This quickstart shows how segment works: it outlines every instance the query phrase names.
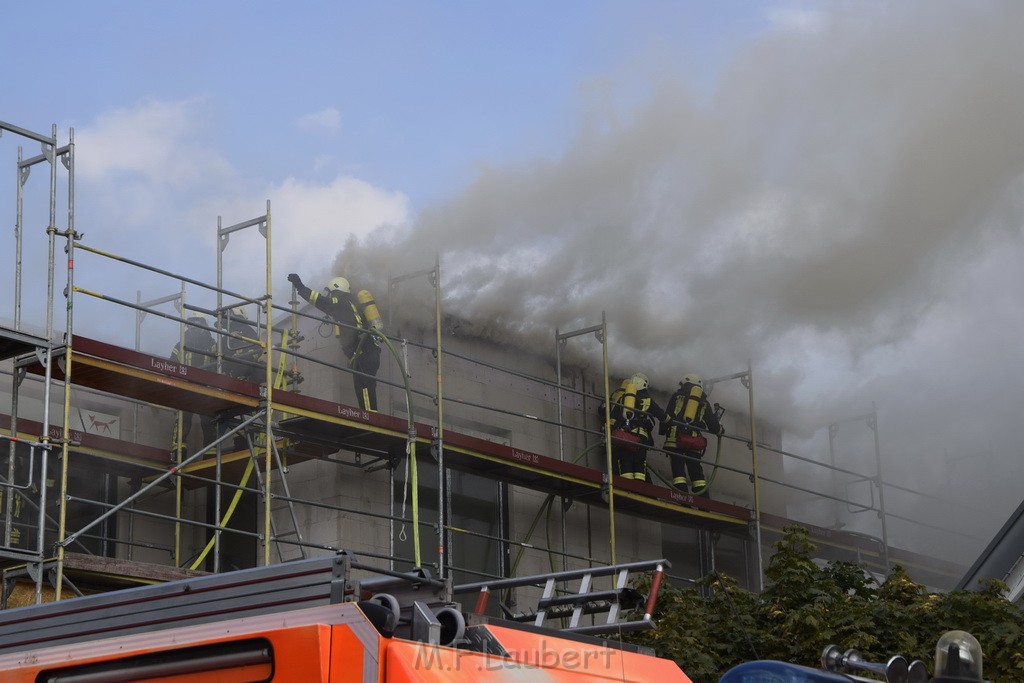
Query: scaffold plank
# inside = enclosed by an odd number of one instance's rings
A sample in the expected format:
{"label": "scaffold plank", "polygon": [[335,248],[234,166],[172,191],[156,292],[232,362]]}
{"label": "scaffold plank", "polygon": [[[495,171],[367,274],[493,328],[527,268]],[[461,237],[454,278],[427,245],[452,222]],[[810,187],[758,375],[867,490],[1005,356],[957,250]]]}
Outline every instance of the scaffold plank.
{"label": "scaffold plank", "polygon": [[51,343],[44,337],[19,330],[0,324],[0,360],[4,360],[31,352],[38,348],[47,348]]}
{"label": "scaffold plank", "polygon": [[[75,337],[72,352],[72,383],[160,405],[209,415],[250,412],[259,408],[261,400],[259,385],[83,337]],[[283,453],[288,458],[325,458],[340,451],[365,454],[395,462],[404,456],[408,439],[413,438],[420,447],[429,448],[435,439],[433,426],[421,423],[410,424],[404,419],[279,389],[272,393],[271,410],[294,416],[274,426],[289,442]],[[445,466],[598,506],[605,506],[603,471],[445,429],[444,440]],[[688,494],[650,483],[614,477],[616,509],[626,513],[695,528],[745,532],[754,517],[751,509]],[[826,544],[872,554],[857,535],[836,531],[827,535]],[[83,435],[83,444],[92,442],[97,449],[130,457],[124,446],[110,442],[99,444],[96,435]],[[762,514],[762,525],[769,529],[780,529],[794,521]],[[195,473],[209,471],[213,459],[194,464]],[[32,373],[43,374],[39,362],[27,366]],[[247,451],[236,458],[236,468],[248,456]],[[54,367],[54,379],[61,379],[59,368]],[[903,561],[913,560],[913,554],[907,554]],[[164,452],[154,457],[164,462]]]}
{"label": "scaffold plank", "polygon": [[[81,431],[73,428],[69,433],[69,438],[72,443],[70,448],[73,452],[118,461],[128,465],[165,465],[171,463],[171,455],[168,449],[155,447],[111,437]],[[36,441],[41,439],[43,429],[41,423],[19,417],[16,437],[26,440]],[[0,414],[0,432],[10,435],[11,418],[5,414]],[[54,441],[63,437],[63,428],[59,425],[51,425],[48,430],[49,438]]]}
{"label": "scaffold plank", "polygon": [[[242,408],[255,409],[260,405],[259,385],[155,356],[81,337],[74,337],[71,356],[72,365],[71,380],[73,384],[170,408],[208,415],[216,415],[222,412]],[[27,371],[39,375],[44,374],[44,369],[39,362],[27,365]],[[51,376],[56,380],[64,380],[64,374],[60,367],[53,366]]]}

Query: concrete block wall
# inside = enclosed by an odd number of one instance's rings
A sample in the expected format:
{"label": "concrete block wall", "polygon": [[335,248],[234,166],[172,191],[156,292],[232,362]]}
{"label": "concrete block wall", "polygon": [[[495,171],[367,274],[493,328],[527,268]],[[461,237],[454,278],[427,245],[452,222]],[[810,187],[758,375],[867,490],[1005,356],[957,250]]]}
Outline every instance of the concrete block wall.
{"label": "concrete block wall", "polygon": [[[446,334],[443,376],[445,423],[449,428],[555,458],[559,458],[556,387],[530,378],[555,382],[554,363],[548,348],[534,353],[467,336]],[[326,547],[308,552],[315,554],[342,548],[386,558],[390,552],[392,490],[388,470],[368,472],[359,468],[314,460],[292,463],[287,474],[291,495],[316,504],[295,504],[295,513],[305,541]],[[554,556],[554,570],[610,561],[607,509],[576,504],[563,512],[559,498],[551,508],[550,546],[559,552],[564,548],[569,557]],[[654,559],[665,554],[665,531],[660,524],[620,513],[616,517],[616,562]],[[411,345],[406,348],[414,390],[413,406],[417,422],[436,424],[436,408],[431,401],[436,392],[437,360],[429,349]],[[335,402],[356,404],[350,374],[298,359],[305,380],[299,387],[302,393]],[[544,499],[544,494],[509,486],[510,541],[523,539]],[[324,336],[315,320],[304,323],[302,353],[336,365],[344,364],[339,344],[327,328]],[[526,551],[515,573],[522,575],[552,571],[546,520],[540,520],[531,542],[537,548]],[[562,394],[563,421],[597,432],[596,400],[566,390]],[[164,521],[135,517],[135,538],[160,538],[173,545],[173,525]],[[380,382],[378,391],[382,412],[405,416],[405,392]],[[573,460],[589,444],[597,443],[597,434],[563,430],[565,460]],[[173,417],[165,412],[149,413],[144,409],[139,416],[147,433],[169,435]],[[735,475],[735,493],[728,475],[722,474],[719,499],[734,495],[737,501],[750,499],[750,486],[742,475]],[[184,526],[183,557],[200,553],[208,535],[207,529]],[[201,490],[186,493],[185,517],[206,521],[206,493]],[[736,442],[727,442],[723,459],[749,467],[749,448]],[[174,495],[170,493],[146,499],[145,507],[169,515],[174,513]],[[292,518],[286,504],[274,502],[274,521],[280,534],[292,529]],[[563,384],[587,387],[588,381],[581,369],[563,367]],[[134,559],[169,564],[167,552],[136,548]],[[599,469],[605,468],[604,449],[593,448],[578,462]],[[287,560],[301,556],[298,547],[283,544],[273,549],[273,559]],[[398,378],[393,357],[385,350],[379,379]],[[746,421],[741,415],[727,415],[727,432],[742,437]],[[651,466],[668,475],[666,457],[652,452]],[[433,331],[420,331],[412,340],[433,346]],[[279,495],[285,493],[276,472],[271,491]],[[257,515],[257,530],[263,530],[261,503]],[[125,533],[129,525],[122,520],[118,531]],[[200,433],[197,419],[192,440]],[[466,359],[481,359],[494,367]]]}
{"label": "concrete block wall", "polygon": [[[390,488],[387,470],[369,473],[350,466],[315,460],[292,464],[286,476],[292,497],[310,501],[311,505],[295,503],[293,507],[303,538],[307,542],[336,549],[346,549],[365,554],[387,556],[389,552],[390,521],[384,516],[390,513]],[[294,528],[291,514],[286,503],[278,501],[273,506],[274,521],[279,535]],[[281,543],[273,552],[284,561],[301,557],[300,548]],[[284,495],[284,488],[280,478],[275,476],[271,489],[274,494]],[[306,554],[317,554],[330,551],[313,549]]]}
{"label": "concrete block wall", "polygon": [[[501,439],[512,437],[513,446],[557,457],[557,418],[556,387],[528,379],[533,376],[555,383],[554,363],[547,353],[537,354],[479,339],[445,335],[443,342],[443,382],[445,425],[452,429],[466,428]],[[406,336],[410,343],[402,352],[407,355],[411,386],[414,391],[413,409],[416,422],[436,424],[436,407],[432,401],[437,392],[437,359],[429,348],[437,344],[433,330],[411,328]],[[305,378],[299,389],[302,393],[351,405],[356,402],[351,377],[348,373],[300,359],[298,363]],[[378,377],[378,402],[381,410],[397,416],[406,416],[406,397],[397,363],[388,349],[384,347]],[[334,335],[322,337],[318,323],[303,318],[303,354],[336,365],[346,365]],[[586,413],[583,398],[566,390],[562,396],[563,422],[597,429],[596,406],[588,406],[594,417]],[[587,440],[566,429],[563,434],[571,453],[581,451]],[[459,356],[478,360],[528,376],[521,377]]]}
{"label": "concrete block wall", "polygon": [[[554,364],[549,354],[532,354],[484,340],[445,335],[443,366],[444,419],[447,428],[557,458],[559,454],[557,425],[558,412],[556,387],[529,378],[536,377],[555,382]],[[563,515],[561,499],[555,500],[548,515],[542,515],[529,542],[536,547],[524,550],[515,572],[519,576],[587,566],[590,560],[599,563],[610,561],[607,509],[574,504]],[[334,505],[386,512],[390,495],[385,471],[370,475],[355,469],[340,476],[335,466],[315,461],[292,466],[289,481],[294,495]],[[310,542],[388,554],[388,523],[329,509],[305,508],[299,517]],[[431,397],[436,395],[437,359],[428,347],[435,343],[433,330],[421,330],[408,337],[411,343],[405,348],[414,391],[413,408],[415,421],[436,425],[436,408]],[[616,519],[616,561],[625,562],[654,559],[663,555],[661,524],[619,513]],[[522,543],[544,501],[545,494],[514,486],[509,486],[510,541]],[[562,393],[563,422],[598,431],[597,401],[567,390]],[[302,392],[346,403],[350,379],[328,378],[333,371],[317,371],[302,384]],[[336,341],[306,330],[307,345],[302,352],[339,363],[340,357]],[[405,392],[380,382],[378,392],[381,409],[397,416],[406,416]],[[563,433],[565,459],[573,460],[590,444],[596,443],[598,435],[565,429]],[[606,456],[602,448],[593,448],[577,461],[603,470]],[[563,385],[587,385],[581,370],[563,367]],[[388,352],[384,353],[380,378],[400,379]],[[667,457],[652,452],[652,465],[668,473]],[[511,545],[510,562],[520,554],[520,546]],[[556,554],[547,553],[548,538]]]}
{"label": "concrete block wall", "polygon": [[[173,548],[175,543],[175,524],[170,520],[139,514],[129,509],[117,513],[118,538],[127,542],[117,547],[117,558],[166,565],[174,565],[173,553],[160,548],[128,544],[134,541]],[[175,495],[173,489],[166,489],[153,495],[144,495],[132,506],[134,510],[161,515],[166,518],[173,518],[175,514]],[[181,560],[198,555],[206,541],[205,530],[183,523],[181,529]],[[183,494],[184,518],[205,520],[205,495],[201,491],[185,490]],[[123,479],[119,485],[120,500],[125,500],[136,491]]]}

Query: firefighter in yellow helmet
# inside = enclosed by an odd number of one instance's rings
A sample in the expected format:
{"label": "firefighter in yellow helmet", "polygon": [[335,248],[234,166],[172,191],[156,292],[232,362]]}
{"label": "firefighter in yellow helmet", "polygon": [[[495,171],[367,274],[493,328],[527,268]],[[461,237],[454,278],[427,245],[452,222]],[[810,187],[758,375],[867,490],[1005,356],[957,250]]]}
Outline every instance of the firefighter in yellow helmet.
{"label": "firefighter in yellow helmet", "polygon": [[366,410],[377,411],[376,386],[376,377],[380,364],[380,339],[369,331],[374,327],[364,316],[365,307],[361,308],[352,296],[349,281],[343,277],[335,277],[329,280],[322,292],[313,291],[303,284],[298,274],[288,274],[288,279],[293,285],[298,295],[316,307],[339,324],[336,329],[344,353],[353,372],[353,383],[360,406]]}
{"label": "firefighter in yellow helmet", "polygon": [[264,349],[254,341],[246,341],[259,339],[259,334],[255,326],[248,318],[244,306],[235,306],[225,312],[226,322],[226,330],[234,336],[223,336],[224,348],[224,369],[231,376],[258,384],[265,383],[265,367],[260,361]]}
{"label": "firefighter in yellow helmet", "polygon": [[603,403],[598,410],[601,420],[610,419],[613,459],[619,474],[625,478],[642,481],[646,481],[646,461],[647,449],[653,446],[653,436],[655,420],[664,421],[665,413],[649,394],[649,382],[646,375],[638,372],[622,382],[610,397],[611,411],[606,411]]}
{"label": "firefighter in yellow helmet", "polygon": [[666,435],[664,447],[670,457],[674,488],[684,491],[689,491],[699,495],[707,495],[707,482],[700,460],[705,454],[707,443],[706,432],[719,436],[723,431],[717,415],[704,394],[702,377],[695,374],[687,374],[679,384],[679,389],[670,397],[661,431]]}

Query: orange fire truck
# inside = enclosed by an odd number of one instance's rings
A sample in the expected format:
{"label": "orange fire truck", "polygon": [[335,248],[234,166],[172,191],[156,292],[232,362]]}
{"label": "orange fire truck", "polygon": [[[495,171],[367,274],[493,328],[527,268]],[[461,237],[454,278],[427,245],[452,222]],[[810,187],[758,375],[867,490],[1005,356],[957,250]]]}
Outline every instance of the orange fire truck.
{"label": "orange fire truck", "polygon": [[[691,681],[673,662],[655,657],[647,650],[610,639],[625,631],[654,627],[651,615],[666,560],[457,585],[432,578],[426,570],[403,573],[371,568],[343,551],[334,555],[0,611],[0,681],[15,683],[111,683],[129,681],[168,683],[233,683],[267,681],[290,683],[406,683],[439,681],[477,683],[583,682],[604,679],[642,683],[687,683]],[[489,600],[503,590],[528,587],[540,596],[535,610],[519,615]],[[652,571],[651,594],[643,597],[629,586],[630,573]],[[453,596],[468,593],[475,602],[472,612],[464,612]],[[554,618],[567,625],[560,630],[543,626]],[[593,588],[602,579],[610,582],[607,591]],[[578,592],[566,592],[566,585],[579,585]],[[489,609],[502,612],[502,618],[487,615]]]}

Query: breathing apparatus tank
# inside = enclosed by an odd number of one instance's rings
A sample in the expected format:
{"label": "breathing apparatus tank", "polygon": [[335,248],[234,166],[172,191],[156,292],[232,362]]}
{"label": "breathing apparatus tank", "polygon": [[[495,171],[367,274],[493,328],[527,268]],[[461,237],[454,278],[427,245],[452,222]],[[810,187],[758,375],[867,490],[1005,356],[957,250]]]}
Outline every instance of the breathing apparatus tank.
{"label": "breathing apparatus tank", "polygon": [[686,399],[686,403],[682,415],[682,419],[687,422],[691,422],[695,420],[697,416],[697,412],[700,406],[703,395],[703,391],[701,386],[697,384],[693,384],[690,389]]}
{"label": "breathing apparatus tank", "polygon": [[623,407],[627,409],[632,409],[636,407],[637,388],[630,378],[622,381],[620,388],[622,392],[621,402]]}
{"label": "breathing apparatus tank", "polygon": [[[683,412],[687,398],[681,394],[676,395],[672,403],[669,407],[669,414],[681,420],[683,416]],[[670,428],[674,429],[675,425]]]}
{"label": "breathing apparatus tank", "polygon": [[378,332],[383,332],[384,326],[381,315],[372,295],[369,291],[364,289],[357,292],[357,299],[362,310],[364,320],[369,327]]}
{"label": "breathing apparatus tank", "polygon": [[620,428],[629,425],[633,417],[633,411],[636,406],[637,390],[636,386],[631,379],[626,379],[622,381],[619,389],[616,393],[620,394],[617,402],[620,406],[621,410],[620,417],[616,421]]}

